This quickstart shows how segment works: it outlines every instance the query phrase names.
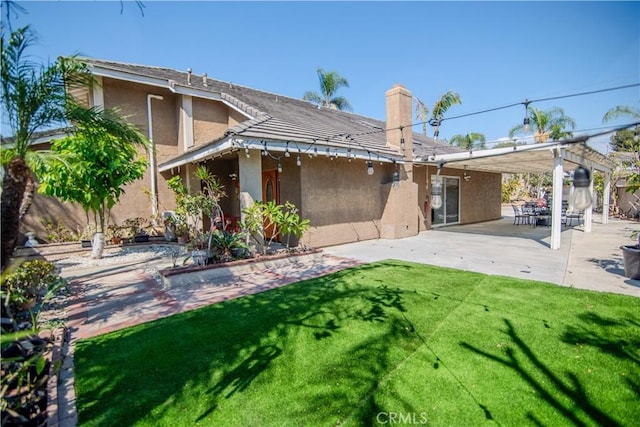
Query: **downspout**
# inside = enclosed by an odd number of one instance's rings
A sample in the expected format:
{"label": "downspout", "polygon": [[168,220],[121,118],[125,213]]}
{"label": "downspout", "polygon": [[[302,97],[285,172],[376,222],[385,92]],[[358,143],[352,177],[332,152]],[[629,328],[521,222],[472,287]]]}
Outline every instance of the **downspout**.
{"label": "downspout", "polygon": [[151,103],[151,99],[163,100],[163,97],[159,95],[147,94],[147,113],[148,137],[150,146],[149,149],[150,188],[151,200],[151,205],[152,219],[155,224],[158,214],[157,178],[157,169],[155,151],[155,144],[153,140],[153,125]]}

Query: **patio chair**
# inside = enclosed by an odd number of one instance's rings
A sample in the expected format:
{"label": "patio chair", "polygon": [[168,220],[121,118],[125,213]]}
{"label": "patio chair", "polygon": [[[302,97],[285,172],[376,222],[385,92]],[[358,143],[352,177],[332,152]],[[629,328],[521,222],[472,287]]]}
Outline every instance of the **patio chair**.
{"label": "patio chair", "polygon": [[518,225],[522,223],[524,224],[524,223],[528,224],[529,222],[530,215],[525,213],[524,212],[522,206],[517,206],[519,205],[512,204],[512,206],[514,213],[514,225]]}
{"label": "patio chair", "polygon": [[577,225],[580,226],[584,221],[583,214],[584,216],[584,212],[585,211],[582,210],[578,211],[567,211],[566,216],[566,225],[570,227],[574,219],[577,221]]}

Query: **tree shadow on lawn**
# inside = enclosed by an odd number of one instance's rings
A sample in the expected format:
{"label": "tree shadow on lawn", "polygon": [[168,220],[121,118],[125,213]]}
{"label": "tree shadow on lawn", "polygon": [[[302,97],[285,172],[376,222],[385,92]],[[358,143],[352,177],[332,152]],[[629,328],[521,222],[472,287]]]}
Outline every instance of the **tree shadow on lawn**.
{"label": "tree shadow on lawn", "polygon": [[[460,343],[463,347],[513,370],[533,388],[544,400],[569,422],[577,426],[589,425],[593,422],[598,425],[615,426],[620,426],[621,424],[595,405],[589,397],[584,387],[577,376],[572,372],[567,371],[565,375],[568,379],[564,379],[559,375],[551,370],[532,350],[518,334],[510,320],[504,319],[506,327],[505,333],[515,345],[515,349],[508,346],[505,357],[491,353],[464,342]],[[536,425],[546,424],[532,412],[528,412],[526,417]],[[579,336],[571,332],[566,332],[564,340],[569,339],[571,344],[576,342],[571,340]],[[585,414],[591,422],[585,422],[580,413]],[[569,404],[563,403],[568,400]]]}
{"label": "tree shadow on lawn", "polygon": [[[378,332],[347,348],[353,363],[334,375],[354,382],[354,387],[340,388],[315,400],[314,405],[344,408],[354,403],[354,395],[346,396],[355,388],[359,399],[363,390],[375,390],[380,377],[393,366],[391,352],[396,352],[400,341],[416,340],[412,325],[404,316],[403,292],[392,284],[397,275],[387,284],[376,271],[380,268],[411,269],[404,263],[382,262],[349,269],[323,277],[170,317],[147,324],[77,343],[75,354],[78,395],[79,420],[83,423],[106,425],[131,425],[142,420],[163,419],[192,390],[203,390],[198,402],[207,409],[198,414],[181,414],[185,421],[202,422],[215,412],[221,399],[228,399],[245,390],[287,350],[290,338],[302,334],[311,334],[313,341],[321,342],[345,329],[358,328],[365,324],[382,324]],[[118,369],[126,363],[127,369]],[[403,344],[416,346],[420,343]],[[97,360],[105,361],[98,365]]]}

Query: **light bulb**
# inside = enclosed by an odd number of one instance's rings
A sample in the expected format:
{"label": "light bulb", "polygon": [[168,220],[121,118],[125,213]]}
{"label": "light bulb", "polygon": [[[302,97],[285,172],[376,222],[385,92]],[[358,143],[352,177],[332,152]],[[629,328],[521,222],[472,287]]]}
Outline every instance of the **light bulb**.
{"label": "light bulb", "polygon": [[277,169],[280,174],[282,171],[282,166],[280,162],[278,162]]}
{"label": "light bulb", "polygon": [[592,197],[590,192],[588,188],[576,187],[573,192],[571,199],[571,205],[574,209],[579,210],[584,210],[588,208],[588,207],[592,205]]}
{"label": "light bulb", "polygon": [[591,206],[593,201],[592,198],[590,188],[591,179],[589,170],[581,165],[574,171],[573,180],[574,190],[571,196],[570,202],[574,209],[583,210]]}
{"label": "light bulb", "polygon": [[393,182],[399,182],[400,178],[399,172],[396,170],[395,172],[394,170],[393,177]]}
{"label": "light bulb", "polygon": [[442,184],[439,178],[437,176],[432,185],[431,198],[431,204],[434,209],[439,209],[443,206],[442,193]]}
{"label": "light bulb", "polygon": [[290,157],[290,153],[288,149],[289,148],[287,148],[284,154],[286,158]]}
{"label": "light bulb", "polygon": [[372,175],[374,174],[373,163],[370,159],[368,162],[368,166],[367,171],[368,175]]}
{"label": "light bulb", "polygon": [[437,210],[441,208],[443,204],[442,197],[439,195],[432,195],[431,200],[432,207]]}
{"label": "light bulb", "polygon": [[299,168],[301,165],[301,159],[299,155],[297,157],[296,163]]}
{"label": "light bulb", "polygon": [[248,148],[245,148],[245,152],[246,158],[250,158],[250,153]]}

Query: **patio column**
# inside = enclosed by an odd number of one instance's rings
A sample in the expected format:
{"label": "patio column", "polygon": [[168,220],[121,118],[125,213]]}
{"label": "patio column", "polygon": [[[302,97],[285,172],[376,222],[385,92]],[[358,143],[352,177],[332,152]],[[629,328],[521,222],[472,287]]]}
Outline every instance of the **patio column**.
{"label": "patio column", "polygon": [[563,164],[562,151],[557,148],[554,152],[553,187],[552,192],[552,197],[551,238],[550,247],[552,250],[556,250],[560,249],[561,233],[561,223],[563,178]]}
{"label": "patio column", "polygon": [[[593,207],[593,204],[587,208],[584,213],[584,232],[588,233],[592,231]],[[592,196],[593,200],[595,200],[593,193],[593,181],[594,172],[593,168],[588,168],[592,178],[590,182],[589,188],[589,192]]]}
{"label": "patio column", "polygon": [[611,172],[605,172],[604,183],[603,196],[603,200],[602,223],[607,225],[609,217],[610,199],[610,194]]}
{"label": "patio column", "polygon": [[239,183],[241,210],[251,205],[255,201],[262,201],[262,162],[260,154],[258,150],[252,150],[249,159],[243,154],[238,155],[238,161]]}

